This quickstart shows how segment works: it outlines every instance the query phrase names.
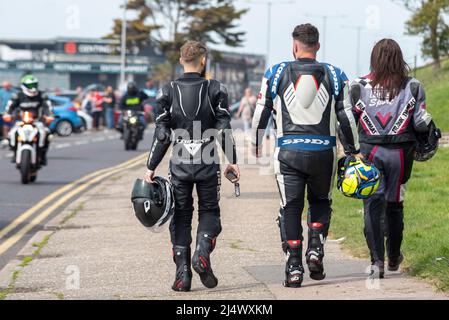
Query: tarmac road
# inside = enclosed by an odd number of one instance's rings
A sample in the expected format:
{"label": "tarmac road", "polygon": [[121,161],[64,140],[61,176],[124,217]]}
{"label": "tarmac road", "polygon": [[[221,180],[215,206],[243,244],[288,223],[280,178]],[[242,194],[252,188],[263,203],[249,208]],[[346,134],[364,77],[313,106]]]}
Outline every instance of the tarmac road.
{"label": "tarmac road", "polygon": [[[20,175],[14,164],[10,163],[11,151],[4,149],[0,149],[0,245],[18,229],[22,226],[25,221],[10,232],[2,236],[1,231],[23,213],[31,208],[48,195],[66,185],[88,174],[120,164],[149,150],[152,136],[152,129],[148,129],[144,140],[139,146],[139,151],[124,151],[123,141],[119,139],[118,133],[114,131],[93,133],[89,132],[75,135],[65,138],[56,137],[53,141],[48,156],[48,166],[39,171],[36,183],[28,185],[22,185],[20,181]],[[65,205],[59,208],[50,216],[26,234],[9,249],[0,255],[0,269],[15,255],[31,236],[45,224],[52,217],[64,209]],[[39,213],[35,212],[27,221]]]}

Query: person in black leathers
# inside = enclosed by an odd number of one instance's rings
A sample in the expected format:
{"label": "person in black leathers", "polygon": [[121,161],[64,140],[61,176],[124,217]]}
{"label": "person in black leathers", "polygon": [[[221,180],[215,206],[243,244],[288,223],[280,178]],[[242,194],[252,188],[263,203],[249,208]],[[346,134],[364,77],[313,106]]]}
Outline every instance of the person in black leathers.
{"label": "person in black leathers", "polygon": [[283,249],[287,256],[284,286],[289,287],[300,287],[303,280],[302,251],[302,235],[301,216],[304,206],[304,195],[307,186],[309,238],[306,259],[311,278],[315,280],[322,280],[325,276],[323,265],[324,243],[328,233],[331,216],[331,190],[335,173],[337,120],[347,143],[348,153],[359,156],[359,148],[357,128],[348,98],[348,80],[343,72],[334,66],[316,61],[316,56],[320,46],[318,29],[309,24],[296,26],[293,33],[293,49],[295,61],[277,64],[267,71],[262,81],[262,86],[253,120],[252,142],[256,153],[260,157],[260,149],[269,118],[274,114],[277,130],[278,141],[275,154],[275,171],[281,198],[281,206],[279,220]]}
{"label": "person in black leathers", "polygon": [[139,113],[140,134],[140,138],[143,139],[143,133],[145,129],[144,104],[144,103],[149,97],[146,93],[139,89],[134,82],[129,82],[127,86],[127,91],[122,97],[120,101],[119,107],[122,113],[119,118],[117,126],[117,130],[123,134],[123,112],[129,110],[134,111]]}
{"label": "person in black leathers", "polygon": [[[200,276],[202,283],[209,288],[217,287],[218,281],[211,268],[210,255],[214,249],[217,236],[222,232],[219,203],[221,174],[219,156],[216,146],[218,141],[230,163],[226,169],[225,174],[232,172],[235,176],[234,183],[240,179],[240,173],[237,164],[236,150],[230,123],[231,118],[228,108],[228,95],[225,87],[217,81],[204,79],[207,49],[202,43],[189,41],[181,49],[181,62],[185,72],[180,78],[164,86],[159,92],[157,98],[158,113],[153,143],[147,164],[148,170],[145,177],[146,182],[153,182],[155,171],[173,141],[174,145],[170,165],[170,176],[174,191],[175,203],[175,211],[170,228],[174,259],[176,266],[176,277],[172,289],[176,291],[190,291],[192,278],[191,265]],[[196,249],[192,258],[190,248],[192,240],[191,232],[192,226],[193,204],[192,192],[195,185],[198,196],[198,204],[199,222],[197,236]]]}
{"label": "person in black leathers", "polygon": [[[21,90],[12,96],[6,107],[5,115],[10,115],[14,121],[20,120],[20,111],[30,111],[35,119],[40,121],[36,123],[41,136],[44,136],[44,144],[39,148],[40,162],[43,166],[47,165],[47,152],[50,144],[49,139],[50,131],[44,124],[46,121],[46,117],[52,118],[51,103],[47,95],[38,89],[39,82],[37,78],[30,74],[26,74],[21,80]],[[16,128],[12,128],[10,135],[15,132]],[[11,161],[15,161],[15,157],[13,157]]]}

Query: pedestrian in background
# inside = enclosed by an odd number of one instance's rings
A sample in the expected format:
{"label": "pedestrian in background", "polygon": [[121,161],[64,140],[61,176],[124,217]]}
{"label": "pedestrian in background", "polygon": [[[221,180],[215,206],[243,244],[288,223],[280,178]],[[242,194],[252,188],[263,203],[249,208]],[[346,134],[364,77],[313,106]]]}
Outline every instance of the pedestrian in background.
{"label": "pedestrian in background", "polygon": [[76,96],[74,100],[74,102],[77,108],[83,107],[82,106],[84,98],[84,91],[82,87],[80,86],[79,85],[76,89]]}
{"label": "pedestrian in background", "polygon": [[114,112],[116,104],[116,98],[112,86],[108,86],[106,89],[105,94],[103,100],[104,111],[105,115],[106,125],[107,129],[110,130],[114,128]]}
{"label": "pedestrian in background", "polygon": [[0,90],[0,134],[2,135],[2,139],[7,139],[7,137],[11,123],[5,123],[3,120],[3,114],[5,113],[6,107],[12,96],[14,92],[14,91],[10,82],[6,81],[4,81]]}
{"label": "pedestrian in background", "polygon": [[91,116],[92,116],[92,98],[93,92],[91,91],[89,91],[86,95],[82,101],[81,107],[82,109],[83,110]]}
{"label": "pedestrian in background", "polygon": [[243,98],[241,99],[240,106],[237,113],[237,117],[239,118],[241,117],[243,121],[245,134],[246,133],[250,133],[252,120],[257,100],[256,95],[255,97],[251,88],[250,88],[245,89],[245,90]]}
{"label": "pedestrian in background", "polygon": [[94,130],[100,130],[100,128],[103,116],[103,98],[100,92],[98,91],[94,91],[91,96],[91,104],[92,108],[93,124]]}

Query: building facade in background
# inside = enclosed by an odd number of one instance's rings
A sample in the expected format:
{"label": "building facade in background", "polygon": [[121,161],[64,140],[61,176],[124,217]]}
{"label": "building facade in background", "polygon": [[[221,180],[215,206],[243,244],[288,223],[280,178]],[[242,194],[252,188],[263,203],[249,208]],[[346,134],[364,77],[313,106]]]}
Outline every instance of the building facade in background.
{"label": "building facade in background", "polygon": [[[76,38],[57,38],[44,40],[0,40],[0,82],[7,80],[18,86],[21,77],[26,73],[31,72],[40,79],[42,89],[52,91],[56,89],[63,90],[72,90],[94,84],[111,85],[116,88],[119,84],[120,72],[120,42],[115,40]],[[210,62],[210,74],[227,85],[231,103],[240,99],[244,89],[249,86],[257,90],[265,68],[265,57],[260,55],[252,55],[223,52],[218,60]],[[148,46],[142,49],[134,48],[128,50],[126,68],[127,80],[132,80],[143,86],[153,75],[153,71],[155,66],[165,61],[164,55]]]}
{"label": "building facade in background", "polygon": [[260,89],[260,83],[266,69],[266,60],[264,55],[244,54],[225,52],[221,52],[220,55],[217,59],[211,59],[210,70],[211,77],[218,80],[226,85],[228,91],[230,103],[234,103],[238,101],[242,98],[244,90],[248,87],[252,88],[253,92],[257,95]]}
{"label": "building facade in background", "polygon": [[[0,40],[0,80],[8,80],[16,85],[23,74],[30,71],[40,78],[43,89],[53,89],[70,90],[80,86],[84,87],[90,84],[97,83],[117,87],[120,73],[120,43],[114,40],[57,38],[48,40]],[[140,83],[144,83],[151,72],[151,67],[165,60],[163,56],[149,49],[141,50],[134,48],[128,55],[127,74],[134,80]]]}

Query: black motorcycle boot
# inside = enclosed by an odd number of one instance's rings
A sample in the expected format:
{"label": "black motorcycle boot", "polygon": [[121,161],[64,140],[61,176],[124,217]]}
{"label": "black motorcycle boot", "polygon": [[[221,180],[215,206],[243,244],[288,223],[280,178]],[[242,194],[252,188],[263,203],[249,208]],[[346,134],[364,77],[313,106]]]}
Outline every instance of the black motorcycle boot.
{"label": "black motorcycle boot", "polygon": [[377,261],[372,261],[371,269],[370,273],[370,277],[373,278],[383,279],[385,275],[385,269],[384,262],[379,260]]}
{"label": "black motorcycle boot", "polygon": [[324,229],[322,223],[310,223],[309,226],[309,232],[308,249],[306,255],[306,261],[310,274],[311,279],[319,281],[324,279],[327,276],[324,272],[323,257],[324,259],[324,245],[325,239],[323,233]]}
{"label": "black motorcycle boot", "polygon": [[42,166],[47,166],[48,162],[47,157],[47,151],[49,150],[45,149],[42,149],[40,152],[40,161]]}
{"label": "black motorcycle boot", "polygon": [[176,265],[176,277],[172,289],[179,292],[186,292],[190,291],[191,287],[192,276],[191,265],[191,251],[190,247],[174,246],[173,249],[173,259]]}
{"label": "black motorcycle boot", "polygon": [[304,270],[302,263],[302,242],[299,240],[293,240],[291,241],[287,241],[283,243],[283,248],[285,248],[286,256],[285,279],[283,283],[284,287],[296,288],[300,288],[302,284],[303,280]]}
{"label": "black motorcycle boot", "polygon": [[389,258],[388,263],[388,271],[395,272],[399,270],[400,265],[403,261],[404,260],[404,256],[402,252],[401,251],[399,257],[395,258]]}
{"label": "black motorcycle boot", "polygon": [[402,201],[401,203],[387,203],[386,214],[386,227],[386,245],[388,256],[388,271],[398,271],[400,264],[403,262],[404,258],[401,248],[403,239],[404,221],[404,209]]}
{"label": "black motorcycle boot", "polygon": [[197,236],[197,242],[196,249],[193,256],[192,261],[193,269],[199,274],[202,284],[206,287],[210,289],[216,287],[218,284],[218,280],[215,276],[212,269],[211,265],[210,256],[215,247],[216,242],[216,238],[211,237],[209,234],[201,232]]}

